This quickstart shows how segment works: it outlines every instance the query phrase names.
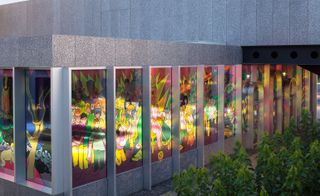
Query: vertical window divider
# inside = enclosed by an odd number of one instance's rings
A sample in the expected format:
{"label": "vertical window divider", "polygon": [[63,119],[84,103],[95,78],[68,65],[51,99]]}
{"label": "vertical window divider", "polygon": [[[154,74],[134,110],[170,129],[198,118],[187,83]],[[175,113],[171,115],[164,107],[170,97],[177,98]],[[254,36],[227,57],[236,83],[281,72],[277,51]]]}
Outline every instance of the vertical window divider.
{"label": "vertical window divider", "polygon": [[116,143],[115,119],[115,100],[116,92],[115,94],[116,88],[115,84],[116,82],[115,71],[115,67],[108,67],[107,70],[107,78],[106,82],[107,94],[107,111],[107,135],[106,133],[107,139],[107,168],[108,190],[108,195],[117,195],[116,182],[116,165],[115,161]]}
{"label": "vertical window divider", "polygon": [[14,158],[15,162],[20,164],[14,164],[14,181],[18,184],[26,184],[26,155],[25,148],[26,150],[25,143],[26,139],[25,124],[25,70],[22,68],[13,68],[13,105],[14,127],[14,149],[15,153]]}
{"label": "vertical window divider", "polygon": [[[273,96],[270,95],[274,94],[271,92],[270,81],[271,83],[270,72],[270,66],[269,64],[265,64],[263,70],[264,68],[264,79],[263,83],[264,89],[264,116],[264,131],[270,132],[272,128],[273,121],[271,116],[268,114],[273,114],[273,110],[272,108],[273,104],[272,99]],[[273,90],[273,85],[272,88]],[[272,79],[273,81],[273,78]]]}
{"label": "vertical window divider", "polygon": [[224,79],[225,75],[224,70],[224,65],[217,65],[218,73],[218,151],[223,152],[224,152]]}
{"label": "vertical window divider", "polygon": [[197,108],[197,134],[197,167],[203,167],[204,165],[204,65],[201,65],[197,66],[197,104],[196,102]]}
{"label": "vertical window divider", "polygon": [[234,143],[238,140],[241,141],[241,129],[242,119],[241,110],[242,92],[242,66],[241,64],[239,65],[234,65],[236,69],[236,78],[240,78],[236,81],[236,98],[235,109],[236,127],[236,133]]}
{"label": "vertical window divider", "polygon": [[297,122],[299,122],[301,118],[301,114],[302,98],[302,68],[300,66],[296,66],[296,74],[297,90],[297,94],[296,105],[299,106],[295,108],[297,108],[296,115],[297,113]]}
{"label": "vertical window divider", "polygon": [[142,134],[143,140],[143,183],[144,189],[149,190],[151,190],[152,181],[151,176],[151,140],[150,142],[151,134],[151,69],[149,65],[145,66],[143,66],[142,74],[143,78],[143,85],[142,83],[143,91],[143,126],[142,124],[143,130],[143,136]]}
{"label": "vertical window divider", "polygon": [[175,174],[180,172],[180,66],[173,66],[172,69],[172,159],[173,169],[172,173]]}
{"label": "vertical window divider", "polygon": [[[50,69],[51,79],[50,77],[51,85],[50,93],[51,99],[51,120],[52,132],[51,130],[52,138],[52,194],[59,194],[65,192],[72,193],[72,184],[70,179],[72,175],[71,160],[71,118],[70,114],[71,102],[71,80],[68,73],[68,70],[64,68],[59,67]],[[60,104],[65,103],[67,104]]]}

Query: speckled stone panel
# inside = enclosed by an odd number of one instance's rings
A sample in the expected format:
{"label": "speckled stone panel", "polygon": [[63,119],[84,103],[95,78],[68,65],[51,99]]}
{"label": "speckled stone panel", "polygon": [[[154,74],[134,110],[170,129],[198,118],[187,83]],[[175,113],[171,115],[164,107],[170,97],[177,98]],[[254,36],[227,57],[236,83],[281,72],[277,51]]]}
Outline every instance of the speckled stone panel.
{"label": "speckled stone panel", "polygon": [[172,159],[171,157],[160,161],[154,162],[152,164],[152,185],[155,185],[167,180],[171,178],[172,174]]}
{"label": "speckled stone panel", "polygon": [[131,40],[123,39],[117,39],[119,40],[115,40],[115,48],[116,53],[115,55],[116,65],[130,66],[132,64],[131,51],[132,49]]}
{"label": "speckled stone panel", "polygon": [[18,50],[18,39],[13,38],[11,39],[5,39],[0,42],[0,65],[3,66],[13,66],[18,64],[18,59],[19,55]]}
{"label": "speckled stone panel", "polygon": [[271,45],[272,43],[272,16],[273,2],[270,0],[268,1],[264,0],[257,0],[257,45]]}
{"label": "speckled stone panel", "polygon": [[256,27],[256,18],[257,20],[256,11],[256,0],[252,0],[248,1],[242,1],[241,4],[241,45],[256,45],[256,32],[257,34]]}
{"label": "speckled stone panel", "polygon": [[128,195],[139,191],[143,189],[143,170],[142,168],[139,168],[118,174],[116,179],[117,181],[117,195],[121,196],[124,195]]}
{"label": "speckled stone panel", "polygon": [[233,150],[235,143],[237,140],[236,136],[234,136],[230,138],[224,140],[224,153],[227,154],[232,154],[234,150]]}
{"label": "speckled stone panel", "polygon": [[320,44],[320,21],[320,11],[319,13],[320,1],[318,0],[309,0],[308,11],[309,9],[309,17],[308,38],[308,43],[311,44]]}
{"label": "speckled stone panel", "polygon": [[19,55],[18,60],[18,64],[15,66],[24,67],[50,67],[52,64],[52,47],[51,49],[52,37],[50,36],[41,36],[39,37],[23,37],[18,39],[18,53]]}
{"label": "speckled stone panel", "polygon": [[227,45],[240,45],[241,38],[240,34],[241,28],[240,24],[241,24],[240,20],[241,16],[241,0],[226,0],[227,2],[227,11],[226,9],[227,17],[226,21],[227,20],[226,28],[227,42],[226,40]]}
{"label": "speckled stone panel", "polygon": [[0,195],[7,196],[19,196],[23,195],[34,196],[48,196],[48,194],[34,190],[30,188],[20,185],[16,184],[12,182],[1,179],[0,180]]}
{"label": "speckled stone panel", "polygon": [[75,66],[75,36],[66,36],[54,35],[52,38],[52,46],[53,62],[53,66],[67,66],[67,67],[71,66]]}
{"label": "speckled stone panel", "polygon": [[209,144],[204,146],[204,163],[206,166],[209,162],[209,159],[212,154],[215,154],[219,152],[218,143],[216,142],[217,143]]}
{"label": "speckled stone panel", "polygon": [[107,38],[97,38],[94,40],[95,44],[96,56],[96,61],[97,65],[101,65],[110,66],[115,65],[116,60],[115,55],[116,51],[115,46],[115,40]]}
{"label": "speckled stone panel", "polygon": [[289,22],[290,20],[290,44],[306,44],[308,41],[308,28],[309,24],[308,19],[308,1],[306,0],[290,0],[289,5],[290,17]]}
{"label": "speckled stone panel", "polygon": [[212,42],[214,43],[218,43],[225,44],[226,42],[226,17],[227,19],[226,12],[226,0],[213,0],[213,4],[212,2],[213,8],[213,15],[211,21],[212,19]]}
{"label": "speckled stone panel", "polygon": [[103,196],[107,195],[107,181],[106,179],[102,179],[102,180],[97,181],[78,187],[73,189],[73,196],[81,196],[86,195],[99,196]]}
{"label": "speckled stone panel", "polygon": [[284,45],[289,44],[289,0],[273,0],[273,44],[278,45]]}
{"label": "speckled stone panel", "polygon": [[180,169],[181,171],[187,169],[192,165],[196,167],[197,167],[197,149],[193,149],[195,150],[192,150],[185,152],[181,154],[180,155]]}
{"label": "speckled stone panel", "polygon": [[76,36],[75,41],[75,66],[95,66],[97,65],[96,60],[95,38],[93,37]]}

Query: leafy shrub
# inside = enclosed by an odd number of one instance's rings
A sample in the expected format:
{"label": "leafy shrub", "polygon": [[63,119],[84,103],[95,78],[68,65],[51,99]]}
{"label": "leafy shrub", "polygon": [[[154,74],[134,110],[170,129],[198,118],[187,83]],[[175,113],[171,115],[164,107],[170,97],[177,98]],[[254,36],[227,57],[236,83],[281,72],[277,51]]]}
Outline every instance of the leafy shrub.
{"label": "leafy shrub", "polygon": [[300,122],[296,124],[292,121],[287,129],[283,133],[277,132],[272,135],[265,135],[261,140],[257,148],[257,166],[253,170],[248,154],[239,142],[236,143],[233,154],[229,156],[221,153],[216,155],[212,155],[209,160],[208,168],[203,168],[197,169],[192,167],[175,176],[173,180],[174,190],[180,195],[258,195],[262,196],[271,195],[320,195],[320,126],[318,122],[313,122],[310,114],[304,111]]}

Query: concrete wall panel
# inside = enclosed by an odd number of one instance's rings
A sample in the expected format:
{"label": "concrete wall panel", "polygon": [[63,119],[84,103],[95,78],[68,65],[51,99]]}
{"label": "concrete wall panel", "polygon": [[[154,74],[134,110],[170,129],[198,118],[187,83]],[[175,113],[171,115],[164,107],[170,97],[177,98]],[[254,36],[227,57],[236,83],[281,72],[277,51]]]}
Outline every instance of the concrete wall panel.
{"label": "concrete wall panel", "polygon": [[257,30],[256,40],[257,38],[257,45],[271,45],[272,43],[272,31],[273,33],[272,24],[272,17],[273,1],[259,0],[257,0],[257,17],[257,22],[256,20],[257,27],[256,32]]}
{"label": "concrete wall panel", "polygon": [[247,1],[241,1],[241,45],[256,45],[257,29],[256,18],[257,20],[257,4],[256,0],[249,0]]}
{"label": "concrete wall panel", "polygon": [[181,154],[180,157],[180,167],[181,171],[187,169],[192,165],[195,167],[197,167],[197,149],[193,149],[193,150],[188,151]]}
{"label": "concrete wall panel", "polygon": [[290,25],[289,23],[290,29],[290,38],[289,43],[292,44],[304,44],[308,42],[308,28],[309,24],[308,19],[308,5],[309,1],[307,0],[303,1],[299,0],[291,0],[289,5],[290,13],[290,19],[289,17]]}
{"label": "concrete wall panel", "polygon": [[137,192],[143,189],[143,173],[142,168],[136,168],[138,169],[131,170],[117,175],[117,195],[127,195],[132,193]]}
{"label": "concrete wall panel", "polygon": [[213,12],[212,19],[212,42],[215,43],[225,44],[226,42],[226,22],[227,24],[226,17],[227,19],[226,10],[227,6],[226,4],[226,0],[213,0],[212,7],[213,7],[212,14]]}
{"label": "concrete wall panel", "polygon": [[273,40],[273,44],[284,45],[289,44],[289,0],[273,0],[273,35],[272,33]]}
{"label": "concrete wall panel", "polygon": [[309,0],[308,11],[309,9],[309,18],[308,33],[309,37],[308,38],[308,44],[320,44],[320,21],[320,11],[319,13],[320,1],[318,0]]}
{"label": "concrete wall panel", "polygon": [[152,163],[152,185],[155,185],[167,180],[171,178],[172,174],[172,157],[165,159],[164,160]]}
{"label": "concrete wall panel", "polygon": [[241,0],[227,0],[227,9],[226,11],[227,17],[226,38],[227,36],[226,44],[229,45],[240,45],[241,35],[240,37],[241,25]]}
{"label": "concrete wall panel", "polygon": [[104,179],[94,182],[78,187],[74,189],[73,190],[73,196],[91,195],[101,196],[106,195],[107,195],[107,180],[105,179]]}

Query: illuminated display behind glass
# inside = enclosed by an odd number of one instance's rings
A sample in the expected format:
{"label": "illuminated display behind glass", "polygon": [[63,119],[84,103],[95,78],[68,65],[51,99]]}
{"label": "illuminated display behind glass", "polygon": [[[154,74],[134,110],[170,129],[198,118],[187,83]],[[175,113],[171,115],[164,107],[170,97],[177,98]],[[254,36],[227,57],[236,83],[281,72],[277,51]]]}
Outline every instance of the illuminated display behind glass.
{"label": "illuminated display behind glass", "polygon": [[27,70],[26,73],[26,140],[27,166],[27,180],[46,186],[51,186],[51,128],[50,113],[51,109],[50,96],[50,71],[42,70]]}
{"label": "illuminated display behind glass", "polygon": [[105,70],[82,70],[80,71],[72,71],[72,151],[73,173],[73,187],[91,182],[106,177],[106,103]]}
{"label": "illuminated display behind glass", "polygon": [[234,66],[225,66],[225,84],[224,89],[225,87],[224,94],[224,122],[225,126],[224,131],[224,137],[227,138],[234,136],[235,134],[236,126],[235,128],[236,120],[235,110],[236,98],[236,67]]}
{"label": "illuminated display behind glass", "polygon": [[251,66],[249,65],[242,65],[242,122],[242,132],[244,133],[248,133],[249,131],[249,96],[250,96],[249,94],[252,86],[250,85],[251,79]]}
{"label": "illuminated display behind glass", "polygon": [[122,172],[138,167],[142,166],[142,90],[142,69],[116,69],[116,128],[116,167],[117,173]]}
{"label": "illuminated display behind glass", "polygon": [[13,111],[12,88],[12,70],[6,69],[2,69],[0,72],[0,90],[1,94],[0,101],[0,154],[0,172],[5,174],[14,175],[14,151],[13,128]]}
{"label": "illuminated display behind glass", "polygon": [[218,141],[218,109],[217,111],[218,105],[218,69],[214,67],[205,67],[204,88],[204,120],[205,134],[204,141],[205,145],[213,143],[217,141]]}
{"label": "illuminated display behind glass", "polygon": [[183,152],[196,148],[196,109],[197,89],[196,85],[197,75],[197,67],[182,67],[180,70],[180,148],[181,152]]}
{"label": "illuminated display behind glass", "polygon": [[171,156],[171,93],[172,89],[171,82],[172,76],[171,72],[171,68],[151,68],[151,92],[152,90],[151,99],[151,141],[152,161],[158,161]]}

